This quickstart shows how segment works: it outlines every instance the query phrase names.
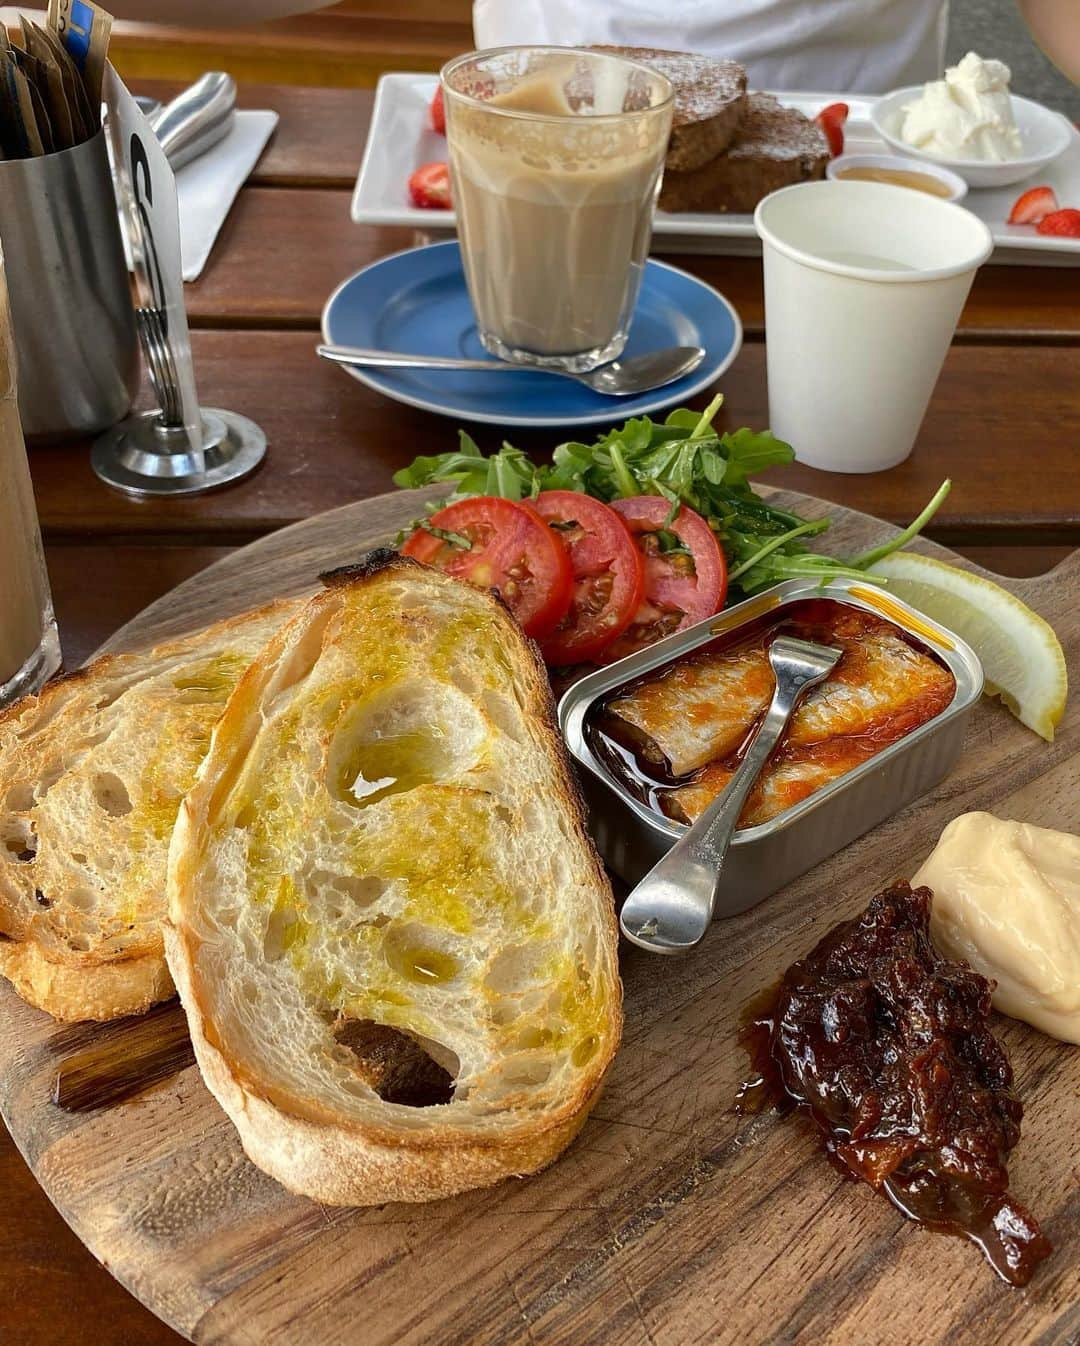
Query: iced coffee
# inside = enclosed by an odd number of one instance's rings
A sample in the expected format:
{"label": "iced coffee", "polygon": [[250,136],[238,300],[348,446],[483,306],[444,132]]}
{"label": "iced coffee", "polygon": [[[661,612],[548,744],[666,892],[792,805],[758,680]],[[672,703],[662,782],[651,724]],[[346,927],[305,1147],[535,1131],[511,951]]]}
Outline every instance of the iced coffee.
{"label": "iced coffee", "polygon": [[671,125],[673,88],[663,76],[643,65],[607,53],[560,48],[514,48],[475,53],[452,62],[442,71],[452,189],[465,275],[482,343],[502,359],[586,371],[617,357],[625,344],[648,251],[653,213]]}
{"label": "iced coffee", "polygon": [[47,579],[28,464],[17,407],[15,353],[2,258],[0,254],[0,707],[36,689],[59,667],[60,653]]}

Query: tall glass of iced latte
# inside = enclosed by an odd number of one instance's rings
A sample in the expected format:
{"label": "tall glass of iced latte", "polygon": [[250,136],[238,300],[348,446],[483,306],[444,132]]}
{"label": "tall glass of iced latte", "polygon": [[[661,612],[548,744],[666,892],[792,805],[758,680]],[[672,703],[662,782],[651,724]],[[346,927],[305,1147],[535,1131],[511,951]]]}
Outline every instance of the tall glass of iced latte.
{"label": "tall glass of iced latte", "polygon": [[501,359],[586,372],[617,357],[625,345],[648,251],[654,209],[672,120],[673,90],[667,78],[643,65],[603,51],[522,46],[488,50],[454,59],[442,71],[453,197],[465,274],[483,346]]}

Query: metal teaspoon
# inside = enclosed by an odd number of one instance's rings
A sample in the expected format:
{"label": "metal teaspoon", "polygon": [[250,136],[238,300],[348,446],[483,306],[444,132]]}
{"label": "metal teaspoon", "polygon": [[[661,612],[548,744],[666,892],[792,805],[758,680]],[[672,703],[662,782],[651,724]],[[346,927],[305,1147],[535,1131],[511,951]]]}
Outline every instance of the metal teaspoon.
{"label": "metal teaspoon", "polygon": [[344,365],[442,370],[472,370],[492,373],[529,372],[555,375],[579,382],[599,393],[616,397],[636,394],[660,387],[688,374],[698,367],[706,353],[703,348],[694,346],[671,347],[623,360],[616,360],[588,373],[575,373],[554,368],[491,360],[467,359],[388,352],[334,345],[320,345],[316,348],[319,356]]}

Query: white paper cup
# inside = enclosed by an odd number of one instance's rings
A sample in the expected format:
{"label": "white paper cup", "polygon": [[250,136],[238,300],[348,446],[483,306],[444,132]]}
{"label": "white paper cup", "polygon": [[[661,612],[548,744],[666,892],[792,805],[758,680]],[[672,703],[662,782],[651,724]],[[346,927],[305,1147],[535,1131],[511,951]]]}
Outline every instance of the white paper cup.
{"label": "white paper cup", "polygon": [[992,252],[992,237],[985,223],[963,208],[906,188],[863,181],[818,181],[787,187],[763,199],[755,213],[755,225],[763,244],[770,429],[793,445],[798,460],[822,469],[853,473],[884,470],[904,460],[910,453],[976,270]]}

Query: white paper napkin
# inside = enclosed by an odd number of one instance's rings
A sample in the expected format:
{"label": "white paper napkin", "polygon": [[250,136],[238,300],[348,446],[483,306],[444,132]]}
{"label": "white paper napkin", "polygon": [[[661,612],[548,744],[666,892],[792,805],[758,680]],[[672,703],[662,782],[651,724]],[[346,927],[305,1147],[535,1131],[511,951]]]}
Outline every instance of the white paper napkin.
{"label": "white paper napkin", "polygon": [[209,150],[178,170],[176,176],[181,232],[182,273],[184,281],[194,281],[202,272],[214,243],[239,191],[257,162],[278,121],[276,111],[242,111],[236,112],[234,124],[228,134]]}

